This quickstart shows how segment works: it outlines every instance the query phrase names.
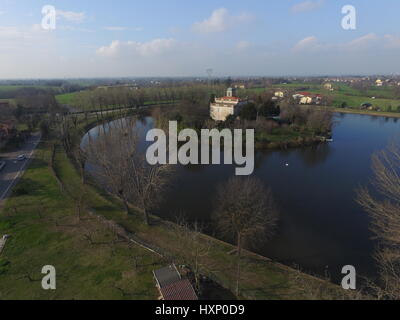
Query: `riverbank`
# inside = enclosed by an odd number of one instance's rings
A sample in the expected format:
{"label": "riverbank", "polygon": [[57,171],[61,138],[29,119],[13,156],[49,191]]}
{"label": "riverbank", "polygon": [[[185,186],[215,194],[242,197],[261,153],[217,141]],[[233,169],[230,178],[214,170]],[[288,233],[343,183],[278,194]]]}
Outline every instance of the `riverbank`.
{"label": "riverbank", "polygon": [[[52,143],[41,143],[36,158],[18,186],[17,191],[7,203],[0,218],[0,233],[10,234],[11,238],[0,262],[0,298],[5,299],[21,298],[36,299],[155,299],[157,295],[151,273],[153,269],[171,262],[185,263],[181,242],[174,231],[173,224],[153,216],[151,228],[143,224],[141,213],[133,207],[133,215],[126,216],[122,204],[93,184],[82,185],[78,171],[57,141],[52,141],[56,143],[55,155],[52,161]],[[342,299],[349,298],[347,292],[327,281],[313,277],[250,252],[246,251],[243,258],[242,275],[242,299]],[[236,257],[231,254],[235,248],[231,245],[205,235],[201,239],[212,244],[210,250],[201,267],[201,272],[227,289],[233,289],[235,282],[234,275],[231,271],[235,265]],[[42,277],[37,272],[43,264],[52,264],[57,268],[59,290],[55,292],[47,292],[41,289],[37,281]],[[164,256],[162,257],[150,251],[116,237],[115,228],[111,229],[94,216],[101,216],[113,226],[117,225],[140,241],[147,244]],[[94,125],[81,121],[80,130]],[[132,257],[137,262],[132,267]],[[83,291],[81,283],[86,283]]]}
{"label": "riverbank", "polygon": [[[339,298],[343,299],[347,293],[337,286],[329,282],[315,278],[251,252],[246,252],[244,260],[243,287],[243,297],[250,299],[288,299],[309,298],[308,294],[315,294],[312,288],[319,292],[320,298],[325,299]],[[151,227],[145,226],[142,222],[142,215],[139,210],[133,207],[134,215],[126,216],[123,212],[122,204],[118,203],[122,213],[117,216],[106,213],[105,217],[117,223],[130,233],[133,234],[145,243],[149,244],[152,249],[162,253],[173,261],[179,261],[185,265],[185,260],[182,256],[181,243],[175,232],[176,226],[170,222],[152,216],[153,223]],[[204,241],[212,240],[213,246],[209,255],[203,264],[202,273],[228,289],[233,289],[235,281],[234,275],[227,271],[233,269],[236,257],[229,254],[234,251],[234,246],[204,235]],[[117,201],[95,185],[91,185],[97,192],[111,201]],[[304,292],[304,286],[299,284],[299,279],[309,286],[309,292]],[[273,287],[277,288],[273,292],[269,291]]]}
{"label": "riverbank", "polygon": [[396,118],[400,118],[400,113],[386,112],[380,111],[360,110],[348,108],[325,107],[324,107],[317,107],[322,110],[326,110],[337,113],[357,114],[364,115],[376,116],[385,117]]}
{"label": "riverbank", "polygon": [[[153,269],[163,265],[162,259],[139,247],[133,247],[117,239],[111,230],[89,215],[88,209],[81,209],[78,216],[76,195],[69,191],[79,187],[74,183],[76,175],[75,171],[61,150],[57,148],[54,159],[54,168],[58,175],[62,174],[62,189],[52,167],[52,142],[42,142],[38,147],[35,158],[0,214],[0,234],[11,235],[0,257],[0,300],[25,299],[45,300],[96,299],[118,300],[131,299],[157,299],[158,295],[151,273]],[[44,291],[41,286],[41,270],[44,265],[53,265],[57,272],[57,290]],[[138,265],[136,269],[132,265],[132,257],[138,257]],[[105,205],[100,198],[91,198],[91,201],[99,201],[99,206]],[[112,207],[102,209],[112,211]]]}

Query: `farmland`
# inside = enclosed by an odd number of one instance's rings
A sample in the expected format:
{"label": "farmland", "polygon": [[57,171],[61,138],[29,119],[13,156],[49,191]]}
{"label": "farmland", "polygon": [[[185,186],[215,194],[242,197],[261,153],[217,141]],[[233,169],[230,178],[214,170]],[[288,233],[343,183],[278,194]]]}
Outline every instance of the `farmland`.
{"label": "farmland", "polygon": [[[330,105],[336,108],[346,106],[346,108],[359,109],[362,104],[369,103],[374,107],[378,107],[383,111],[390,112],[400,112],[400,90],[396,87],[378,87],[372,86],[368,88],[361,90],[354,88],[347,84],[343,83],[337,84],[333,84],[334,91],[326,90],[321,84],[299,82],[299,83],[282,84],[274,85],[266,90],[273,90],[282,89],[290,92],[303,91],[307,91],[316,94],[320,94],[328,98]],[[265,91],[264,87],[246,90],[255,93],[260,93]]]}

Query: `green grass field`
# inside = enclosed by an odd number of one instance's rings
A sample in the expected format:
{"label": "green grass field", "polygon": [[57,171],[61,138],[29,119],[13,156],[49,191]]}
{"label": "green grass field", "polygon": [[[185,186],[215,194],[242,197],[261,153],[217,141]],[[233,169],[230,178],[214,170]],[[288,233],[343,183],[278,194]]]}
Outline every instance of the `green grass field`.
{"label": "green grass field", "polygon": [[58,95],[56,95],[56,99],[58,103],[65,105],[72,105],[74,101],[74,98],[77,93],[75,92],[73,93],[69,93]]}
{"label": "green grass field", "polygon": [[[49,168],[50,150],[42,143],[34,161],[16,188],[19,195],[14,194],[7,202],[0,215],[0,235],[7,234],[12,235],[0,257],[0,299],[149,299],[157,299],[157,294],[151,272],[159,263],[159,257],[139,247],[117,241],[112,231],[84,212],[79,222],[74,203],[66,193],[61,192],[56,180]],[[56,159],[58,174],[66,181],[71,191],[78,183],[79,178],[63,152],[58,152]],[[46,291],[41,288],[41,268],[45,265],[53,265],[57,271],[57,291]],[[97,201],[97,205],[111,212],[113,208],[102,198],[93,199],[89,196],[90,200]],[[93,245],[86,239],[87,235],[92,235]],[[133,262],[134,257],[139,262],[135,269]]]}

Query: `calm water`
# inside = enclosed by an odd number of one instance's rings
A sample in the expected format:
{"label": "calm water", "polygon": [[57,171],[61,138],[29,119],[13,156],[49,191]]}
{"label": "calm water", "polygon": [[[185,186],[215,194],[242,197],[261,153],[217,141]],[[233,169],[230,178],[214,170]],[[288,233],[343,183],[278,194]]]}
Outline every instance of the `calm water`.
{"label": "calm water", "polygon": [[[371,154],[385,147],[390,140],[400,136],[400,119],[345,114],[336,116],[337,123],[334,130],[334,142],[314,147],[284,151],[265,151],[256,153],[256,167],[254,175],[262,179],[267,186],[271,187],[275,199],[280,209],[281,217],[279,228],[275,237],[266,244],[254,250],[268,257],[289,265],[296,263],[306,271],[322,274],[329,273],[333,280],[338,280],[342,266],[350,264],[355,266],[359,274],[370,274],[374,272],[371,256],[374,245],[370,239],[371,235],[368,229],[368,217],[354,201],[356,188],[360,185],[366,184],[371,176]],[[224,182],[234,174],[234,166],[179,166],[176,176],[176,182],[166,194],[165,200],[157,211],[158,215],[171,220],[183,212],[190,218],[209,222],[213,211],[213,195],[217,185]],[[152,127],[151,118],[147,118],[140,125],[146,130]],[[95,135],[99,128],[94,128],[90,134]]]}

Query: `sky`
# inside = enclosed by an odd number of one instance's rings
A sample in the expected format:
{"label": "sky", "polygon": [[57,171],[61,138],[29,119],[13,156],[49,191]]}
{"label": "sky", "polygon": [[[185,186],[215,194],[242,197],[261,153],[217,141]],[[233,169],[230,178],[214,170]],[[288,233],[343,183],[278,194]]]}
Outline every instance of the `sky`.
{"label": "sky", "polygon": [[[206,69],[212,69],[214,77],[239,76],[295,76],[400,74],[399,56],[400,52],[400,1],[396,0],[249,0],[245,1],[229,0],[153,0],[149,1],[123,0],[108,1],[104,0],[0,0],[0,79],[43,78],[123,77],[151,77],[206,76]],[[56,29],[43,28],[44,16],[41,11],[46,4],[56,8]],[[355,29],[344,29],[341,22],[347,14],[341,12],[345,5],[352,5],[355,10]]]}

